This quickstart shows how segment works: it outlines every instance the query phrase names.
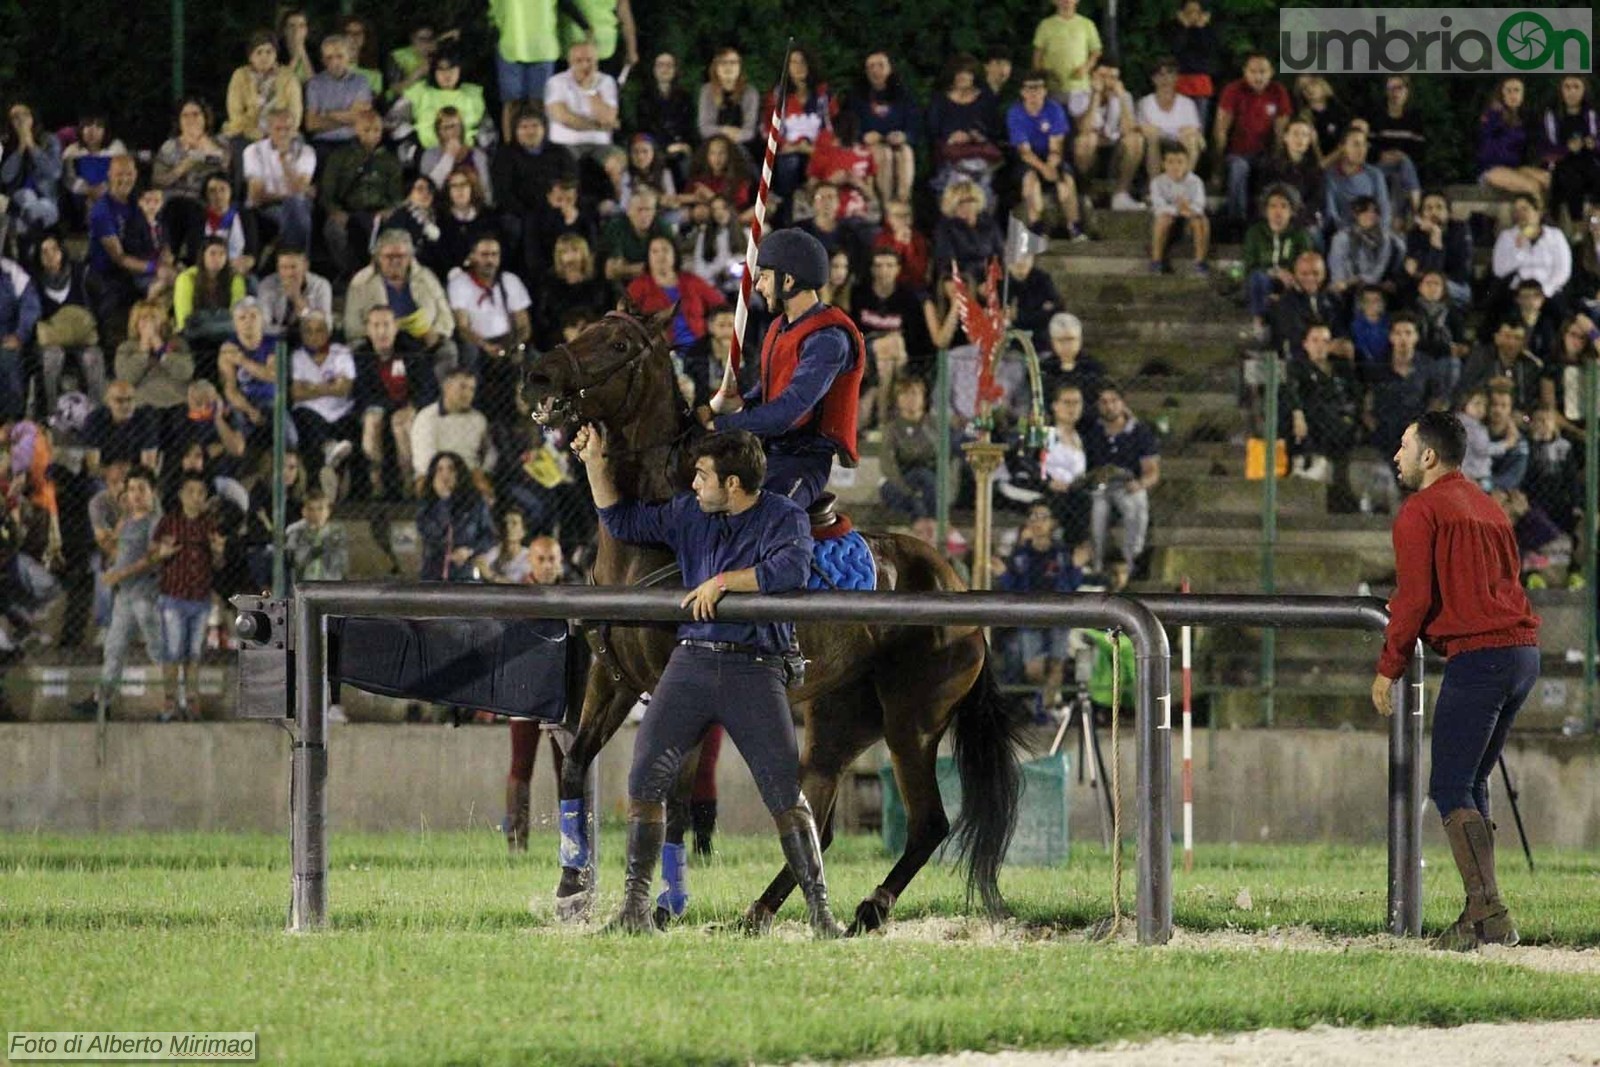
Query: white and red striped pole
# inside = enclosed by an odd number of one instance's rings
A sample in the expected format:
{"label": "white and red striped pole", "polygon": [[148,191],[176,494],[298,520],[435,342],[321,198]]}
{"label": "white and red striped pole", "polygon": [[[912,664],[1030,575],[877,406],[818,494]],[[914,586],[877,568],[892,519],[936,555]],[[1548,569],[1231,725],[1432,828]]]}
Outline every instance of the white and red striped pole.
{"label": "white and red striped pole", "polygon": [[[1193,778],[1192,755],[1192,686],[1191,655],[1192,633],[1190,625],[1181,627],[1181,658],[1182,704],[1181,726],[1182,738],[1181,778],[1182,790],[1183,864],[1185,872],[1192,871],[1194,862],[1193,845]],[[1189,578],[1183,577],[1181,592],[1187,594],[1191,593]]]}
{"label": "white and red striped pole", "polygon": [[742,355],[742,346],[748,315],[748,303],[757,271],[758,246],[763,234],[771,179],[778,147],[778,137],[783,117],[790,60],[795,45],[792,36],[788,41],[767,127],[767,141],[754,205],[750,236],[747,242],[746,259],[735,310],[734,329],[729,360],[724,375],[723,390],[737,391],[736,378]]}

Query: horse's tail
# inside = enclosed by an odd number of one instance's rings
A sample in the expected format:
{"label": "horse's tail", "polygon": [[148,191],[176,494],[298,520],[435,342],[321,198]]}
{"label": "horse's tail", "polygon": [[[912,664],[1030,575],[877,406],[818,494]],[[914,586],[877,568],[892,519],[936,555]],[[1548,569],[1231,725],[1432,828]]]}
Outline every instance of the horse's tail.
{"label": "horse's tail", "polygon": [[985,641],[983,666],[972,686],[955,708],[954,754],[961,785],[961,811],[952,832],[955,844],[967,867],[967,890],[969,906],[974,892],[981,895],[986,911],[995,918],[1005,915],[1005,905],[998,884],[998,874],[1016,825],[1022,777],[1018,751],[1023,744],[1023,719],[1015,702],[1000,691],[992,666],[992,653]]}

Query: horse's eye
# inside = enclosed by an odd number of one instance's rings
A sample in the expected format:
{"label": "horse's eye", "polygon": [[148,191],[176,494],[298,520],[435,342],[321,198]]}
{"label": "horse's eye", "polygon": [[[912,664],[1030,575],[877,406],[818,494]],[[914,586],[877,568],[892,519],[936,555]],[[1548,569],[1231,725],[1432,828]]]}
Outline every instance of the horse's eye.
{"label": "horse's eye", "polygon": [[626,353],[627,349],[626,343],[621,341],[614,341],[612,345],[613,350],[619,353]]}

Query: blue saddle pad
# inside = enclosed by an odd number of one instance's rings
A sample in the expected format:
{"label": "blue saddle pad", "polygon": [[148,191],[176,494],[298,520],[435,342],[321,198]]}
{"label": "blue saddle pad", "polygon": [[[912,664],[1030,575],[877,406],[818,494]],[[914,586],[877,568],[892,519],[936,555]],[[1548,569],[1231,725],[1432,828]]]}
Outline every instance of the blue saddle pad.
{"label": "blue saddle pad", "polygon": [[852,530],[842,536],[814,542],[813,567],[808,583],[808,589],[871,590],[876,589],[876,562],[867,543],[859,531]]}

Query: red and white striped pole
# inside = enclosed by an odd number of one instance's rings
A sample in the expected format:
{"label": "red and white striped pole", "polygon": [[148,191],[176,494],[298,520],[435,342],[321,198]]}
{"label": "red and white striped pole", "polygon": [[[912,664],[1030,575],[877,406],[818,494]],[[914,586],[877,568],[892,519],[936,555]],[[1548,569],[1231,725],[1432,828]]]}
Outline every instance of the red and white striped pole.
{"label": "red and white striped pole", "polygon": [[[1182,738],[1181,778],[1182,790],[1183,864],[1185,872],[1192,871],[1194,862],[1193,845],[1193,778],[1192,755],[1192,681],[1191,658],[1192,631],[1189,625],[1181,627],[1181,658],[1182,704],[1181,726]],[[1189,578],[1183,577],[1181,592],[1188,595],[1191,591]]]}
{"label": "red and white striped pole", "polygon": [[795,45],[792,36],[788,42],[767,128],[767,140],[753,212],[750,237],[747,243],[746,259],[735,310],[734,328],[729,361],[725,369],[723,391],[736,391],[736,375],[741,361],[743,340],[748,316],[748,302],[757,271],[758,246],[763,234],[771,179],[778,147],[778,136],[783,118],[790,60]]}

